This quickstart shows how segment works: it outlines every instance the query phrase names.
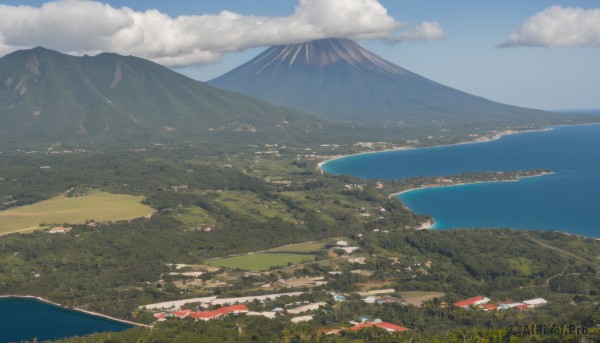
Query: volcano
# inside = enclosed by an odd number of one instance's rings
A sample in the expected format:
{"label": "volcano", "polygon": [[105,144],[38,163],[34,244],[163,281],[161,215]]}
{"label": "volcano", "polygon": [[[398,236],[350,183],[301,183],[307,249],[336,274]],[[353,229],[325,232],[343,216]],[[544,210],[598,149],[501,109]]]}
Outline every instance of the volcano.
{"label": "volcano", "polygon": [[561,121],[560,117],[552,113],[502,104],[463,92],[430,80],[398,66],[368,51],[353,41],[346,39],[323,39],[304,43],[271,47],[248,62],[208,82],[217,87],[247,94],[276,104],[301,110],[323,117],[368,124],[387,122],[410,124],[425,124],[434,121],[460,125],[466,123],[470,125],[489,124],[505,125],[526,124],[538,124]]}

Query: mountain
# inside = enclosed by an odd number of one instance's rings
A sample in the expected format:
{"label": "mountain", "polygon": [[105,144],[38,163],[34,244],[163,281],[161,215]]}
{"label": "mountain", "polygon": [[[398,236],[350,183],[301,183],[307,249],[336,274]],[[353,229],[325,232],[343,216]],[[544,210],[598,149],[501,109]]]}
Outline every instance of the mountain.
{"label": "mountain", "polygon": [[315,118],[244,95],[221,90],[191,79],[152,62],[135,57],[104,53],[94,56],[77,57],[38,47],[34,49],[15,52],[0,58],[0,146],[16,146],[70,142],[123,143],[134,142],[147,143],[190,140],[254,143],[275,142],[287,139],[306,139],[308,132],[320,129],[320,122]]}
{"label": "mountain", "polygon": [[434,121],[462,125],[498,125],[539,124],[547,122],[559,123],[564,119],[552,113],[501,104],[451,88],[425,78],[398,66],[366,50],[353,41],[346,39],[323,39],[300,44],[271,47],[248,62],[208,82],[214,86],[251,95],[273,103],[298,109],[327,118],[341,119],[364,123],[398,123],[422,125]]}

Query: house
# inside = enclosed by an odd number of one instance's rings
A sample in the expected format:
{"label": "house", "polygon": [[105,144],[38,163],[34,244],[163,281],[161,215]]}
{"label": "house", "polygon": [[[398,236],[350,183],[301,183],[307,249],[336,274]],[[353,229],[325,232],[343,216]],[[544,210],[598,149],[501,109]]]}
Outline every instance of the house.
{"label": "house", "polygon": [[341,240],[336,242],[336,246],[341,247],[343,247],[348,246],[348,242]]}
{"label": "house", "polygon": [[59,233],[66,233],[70,231],[71,231],[72,228],[70,227],[66,227],[58,226],[60,227],[55,227],[50,229],[50,230],[47,232],[52,234]]}
{"label": "house", "polygon": [[155,316],[152,316],[158,320],[158,321],[162,321],[166,320],[167,314],[163,312],[164,313],[159,313],[153,315]]}
{"label": "house", "polygon": [[491,299],[488,298],[483,296],[477,296],[455,303],[454,302],[454,306],[465,308],[470,308],[468,307],[473,306],[485,304],[491,300]]}
{"label": "house", "polygon": [[349,263],[366,264],[366,258],[364,257],[351,257],[353,258],[349,258],[348,261]]}
{"label": "house", "polygon": [[519,302],[515,302],[513,303],[502,303],[498,306],[498,310],[504,310],[517,307],[524,305],[523,303]]}
{"label": "house", "polygon": [[548,303],[545,299],[541,298],[534,298],[536,299],[525,300],[521,302],[525,304],[529,306],[527,307],[533,308],[538,307],[544,305]]}
{"label": "house", "polygon": [[498,306],[491,304],[487,303],[489,304],[485,304],[481,305],[481,308],[485,311],[494,311],[498,309]]}
{"label": "house", "polygon": [[175,316],[180,318],[184,318],[189,315],[190,315],[192,311],[190,310],[182,310],[180,311],[175,311],[171,312],[171,316]]}
{"label": "house", "polygon": [[305,322],[309,321],[313,319],[313,316],[309,315],[305,315],[307,316],[303,316],[292,318],[291,321],[292,323],[296,323]]}
{"label": "house", "polygon": [[359,247],[341,247],[337,249],[345,250],[343,251],[347,254],[350,254],[359,249]]}
{"label": "house", "polygon": [[380,328],[384,329],[390,333],[397,332],[401,332],[409,330],[408,328],[398,325],[392,323],[382,322],[381,323],[375,324],[375,326]]}
{"label": "house", "polygon": [[276,313],[274,312],[268,312],[264,311],[260,312],[256,312],[252,311],[253,312],[247,312],[246,315],[249,316],[263,316],[270,319],[274,319],[276,317]]}
{"label": "house", "polygon": [[291,314],[298,314],[309,311],[313,310],[317,310],[320,306],[324,306],[327,304],[324,302],[318,302],[316,303],[310,304],[297,307],[292,309],[288,309],[287,312]]}
{"label": "house", "polygon": [[248,313],[248,309],[246,305],[240,304],[242,305],[236,305],[224,307],[211,311],[195,312],[189,314],[190,317],[200,320],[208,320],[216,318],[223,315],[234,313],[234,314],[241,313]]}
{"label": "house", "polygon": [[367,296],[369,297],[365,297],[363,300],[365,303],[372,304],[376,302],[377,298],[373,296]]}

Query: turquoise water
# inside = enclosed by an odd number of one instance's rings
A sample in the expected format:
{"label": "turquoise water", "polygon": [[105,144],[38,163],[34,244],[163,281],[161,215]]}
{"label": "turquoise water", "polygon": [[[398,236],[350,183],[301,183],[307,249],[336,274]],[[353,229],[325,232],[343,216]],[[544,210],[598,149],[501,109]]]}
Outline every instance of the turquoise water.
{"label": "turquoise water", "polygon": [[489,142],[349,156],[329,162],[322,166],[325,171],[335,174],[349,174],[364,178],[393,179],[420,176],[441,176],[467,172],[492,171],[507,171],[533,169],[551,169],[555,174],[523,179],[517,182],[489,183],[418,190],[400,195],[401,200],[413,211],[432,215],[436,221],[436,229],[485,227],[547,230],[552,229],[600,238],[600,125],[583,126],[558,127],[551,130],[510,135]]}
{"label": "turquoise water", "polygon": [[52,340],[76,335],[80,336],[96,332],[113,331],[122,331],[131,328],[131,326],[118,322],[62,308],[33,299],[13,298],[2,298],[0,302],[0,314],[2,314],[2,322],[0,326],[0,343],[25,340],[32,340],[36,338],[40,340]]}

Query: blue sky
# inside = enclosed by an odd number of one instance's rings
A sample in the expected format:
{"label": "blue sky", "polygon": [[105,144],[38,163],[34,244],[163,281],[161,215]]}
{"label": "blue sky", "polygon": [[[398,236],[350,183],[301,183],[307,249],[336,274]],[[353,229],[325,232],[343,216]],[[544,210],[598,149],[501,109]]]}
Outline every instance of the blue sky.
{"label": "blue sky", "polygon": [[106,50],[148,58],[171,67],[191,77],[204,81],[217,76],[252,58],[270,44],[296,43],[304,39],[340,36],[357,39],[364,47],[405,68],[443,84],[496,101],[522,106],[546,109],[600,108],[600,1],[592,0],[569,1],[515,0],[496,1],[430,0],[239,0],[197,1],[131,0],[98,2],[69,0],[50,3],[46,1],[0,1],[0,56],[18,49],[41,45],[72,54],[95,53]]}

